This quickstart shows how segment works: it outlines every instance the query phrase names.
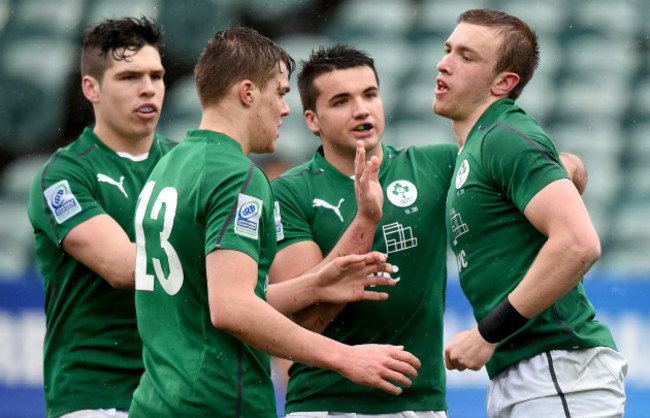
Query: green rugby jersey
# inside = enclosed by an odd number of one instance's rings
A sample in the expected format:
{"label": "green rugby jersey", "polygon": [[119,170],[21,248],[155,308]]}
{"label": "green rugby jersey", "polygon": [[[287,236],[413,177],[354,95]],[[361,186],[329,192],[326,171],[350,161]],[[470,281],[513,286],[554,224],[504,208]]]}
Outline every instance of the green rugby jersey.
{"label": "green rugby jersey", "polygon": [[[461,286],[473,308],[475,317],[478,322],[518,285],[547,239],[528,221],[523,212],[532,197],[553,181],[568,178],[555,146],[539,125],[510,99],[503,99],[492,104],[477,121],[456,161],[455,176],[450,189],[447,205],[447,230],[451,246],[457,258]],[[566,295],[532,320],[519,331],[501,342],[486,367],[490,377],[518,361],[552,349],[568,350],[604,346],[616,348],[608,326],[594,320],[595,310],[587,298],[581,282]]]}
{"label": "green rugby jersey", "polygon": [[261,298],[265,298],[268,270],[276,250],[276,239],[270,186],[264,173],[245,156],[239,143],[223,134],[204,130],[189,130],[187,138],[158,164],[141,193],[135,216],[137,251],[136,280],[136,305],[139,329],[143,342],[145,372],[135,393],[130,415],[134,417],[188,417],[209,416],[276,417],[275,403],[268,355],[249,346],[228,333],[214,327],[210,318],[205,261],[205,256],[217,248],[243,251],[259,263],[258,283],[255,292]]}
{"label": "green rugby jersey", "polygon": [[62,251],[61,243],[66,234],[77,225],[99,214],[108,214],[120,224],[131,240],[135,241],[133,218],[138,195],[151,171],[160,158],[170,150],[175,143],[157,135],[145,159],[121,156],[101,142],[91,128],[86,128],[79,138],[69,145],[58,150],[38,172],[31,186],[28,213],[34,229],[36,253],[44,283],[45,294],[46,332],[44,344],[44,391],[48,417],[56,417],[75,410],[106,408],[128,408],[135,388],[143,371],[141,355],[142,345],[137,333],[133,290],[116,290],[90,269]]}
{"label": "green rugby jersey", "polygon": [[[388,253],[388,261],[399,267],[399,281],[395,287],[383,288],[391,295],[387,301],[361,301],[348,304],[325,330],[324,335],[347,344],[373,343],[402,345],[421,360],[422,365],[412,386],[396,397],[377,389],[355,384],[334,372],[299,364],[291,366],[287,395],[286,412],[322,410],[371,414],[390,413],[409,410],[446,410],[445,389],[445,370],[442,354],[444,296],[446,285],[446,237],[444,224],[445,201],[458,148],[454,143],[404,149],[383,145],[384,156],[378,176],[385,193],[382,219],[376,230],[372,250]],[[290,170],[272,182],[281,220],[278,226],[279,247],[283,248],[293,243],[308,240],[317,243],[325,255],[331,250],[355,216],[357,207],[353,180],[330,165],[319,150],[311,161]]]}

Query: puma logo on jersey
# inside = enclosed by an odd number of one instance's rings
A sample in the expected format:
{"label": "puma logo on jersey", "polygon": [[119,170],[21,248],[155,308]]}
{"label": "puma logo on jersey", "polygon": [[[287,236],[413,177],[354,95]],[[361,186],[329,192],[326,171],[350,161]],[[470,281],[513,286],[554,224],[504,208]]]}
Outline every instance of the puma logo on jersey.
{"label": "puma logo on jersey", "polygon": [[337,206],[333,206],[333,205],[321,199],[317,198],[314,198],[312,204],[313,202],[313,207],[322,207],[334,211],[341,221],[341,222],[345,222],[341,214],[340,209],[341,205],[344,201],[343,197],[340,199],[338,204]]}
{"label": "puma logo on jersey", "polygon": [[97,174],[97,179],[98,181],[108,183],[117,187],[124,195],[124,196],[128,198],[128,195],[125,190],[123,186],[124,176],[120,176],[120,181],[118,182],[104,174],[100,173]]}

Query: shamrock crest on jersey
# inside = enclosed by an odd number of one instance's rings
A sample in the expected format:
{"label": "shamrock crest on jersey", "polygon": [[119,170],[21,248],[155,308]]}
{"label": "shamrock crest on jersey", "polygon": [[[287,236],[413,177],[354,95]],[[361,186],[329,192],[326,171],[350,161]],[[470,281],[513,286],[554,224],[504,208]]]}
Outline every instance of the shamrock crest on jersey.
{"label": "shamrock crest on jersey", "polygon": [[456,189],[460,189],[464,184],[466,181],[468,177],[469,171],[470,170],[469,163],[467,159],[465,159],[461,164],[458,170],[455,182],[455,185]]}
{"label": "shamrock crest on jersey", "polygon": [[412,183],[406,180],[398,180],[389,184],[386,190],[386,194],[390,202],[397,207],[406,207],[412,205],[416,201],[418,194],[416,186]]}

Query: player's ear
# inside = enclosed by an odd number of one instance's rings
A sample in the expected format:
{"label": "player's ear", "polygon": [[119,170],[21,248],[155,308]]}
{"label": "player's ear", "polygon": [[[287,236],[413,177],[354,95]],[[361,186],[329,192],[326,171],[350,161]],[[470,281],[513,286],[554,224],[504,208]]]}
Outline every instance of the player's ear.
{"label": "player's ear", "polygon": [[312,110],[305,110],[304,113],[305,120],[308,127],[314,134],[318,135],[320,131],[320,122],[318,117],[316,113]]}
{"label": "player's ear", "polygon": [[519,75],[513,72],[502,72],[496,77],[492,87],[492,94],[499,97],[507,95],[512,89],[518,85],[520,79]]}
{"label": "player's ear", "polygon": [[249,108],[253,101],[254,91],[255,86],[251,80],[246,79],[239,82],[238,88],[239,98],[242,105]]}
{"label": "player's ear", "polygon": [[91,76],[87,75],[82,78],[82,91],[87,100],[88,100],[92,103],[98,103],[99,101],[101,90],[101,86],[98,80]]}

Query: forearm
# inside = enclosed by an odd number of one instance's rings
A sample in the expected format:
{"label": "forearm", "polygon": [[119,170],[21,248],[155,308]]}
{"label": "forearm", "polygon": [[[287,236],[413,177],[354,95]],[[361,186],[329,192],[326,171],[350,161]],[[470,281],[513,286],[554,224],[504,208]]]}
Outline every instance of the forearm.
{"label": "forearm", "polygon": [[[327,263],[340,256],[352,254],[362,254],[370,251],[374,238],[374,232],[376,228],[376,223],[360,216],[355,217],[335,246],[323,260],[309,270],[310,272],[314,272]],[[303,327],[318,333],[322,333],[332,320],[342,311],[346,304],[344,303],[316,303],[302,309],[293,311],[291,317],[295,322]]]}
{"label": "forearm", "polygon": [[527,318],[532,318],[554,303],[562,297],[578,283],[600,256],[600,247],[594,243],[585,245],[578,238],[572,239],[563,237],[549,239],[540,250],[535,260],[520,283],[509,295],[510,302],[516,308],[519,313]]}
{"label": "forearm", "polygon": [[94,217],[76,226],[67,234],[62,243],[62,249],[74,258],[92,270],[109,283],[112,287],[131,289],[135,287],[135,271],[136,245],[132,242],[119,224],[108,215],[104,214]]}
{"label": "forearm", "polygon": [[307,273],[294,279],[285,281],[278,283],[273,283],[268,286],[266,297],[269,304],[274,308],[285,315],[296,312],[319,302],[321,297],[315,282],[316,273]]}
{"label": "forearm", "polygon": [[370,251],[374,240],[374,234],[377,227],[377,223],[369,219],[357,214],[334,247],[320,263],[309,271],[313,271],[321,266],[337,257],[352,254],[363,254]]}
{"label": "forearm", "polygon": [[335,370],[340,370],[340,365],[345,357],[343,353],[346,347],[344,345],[297,326],[258,297],[253,295],[239,297],[231,303],[221,304],[222,309],[212,313],[213,323],[217,327],[228,332],[249,345],[275,356],[323,368]]}
{"label": "forearm", "polygon": [[321,334],[343,309],[346,304],[342,303],[337,304],[329,303],[319,303],[294,313],[291,316],[294,322],[305,328]]}

